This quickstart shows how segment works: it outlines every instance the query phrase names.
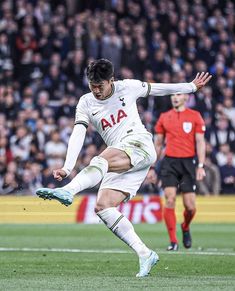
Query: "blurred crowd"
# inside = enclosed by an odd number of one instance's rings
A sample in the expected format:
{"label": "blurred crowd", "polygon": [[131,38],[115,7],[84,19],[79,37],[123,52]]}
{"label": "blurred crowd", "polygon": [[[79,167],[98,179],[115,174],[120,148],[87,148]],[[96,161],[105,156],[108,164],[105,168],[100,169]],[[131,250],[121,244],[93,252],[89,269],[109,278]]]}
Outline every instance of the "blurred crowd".
{"label": "blurred crowd", "polygon": [[[85,68],[90,61],[102,57],[110,59],[115,67],[115,79],[133,78],[151,82],[179,82],[192,81],[198,71],[209,71],[213,76],[212,82],[201,91],[190,96],[188,103],[189,107],[200,111],[206,123],[207,154],[205,166],[207,177],[198,186],[198,193],[205,195],[217,195],[221,193],[235,193],[235,38],[235,8],[234,1],[204,0],[138,0],[88,0],[84,1],[68,0],[61,1],[37,0],[3,0],[0,4],[0,194],[34,194],[37,187],[51,187],[62,186],[52,178],[52,170],[63,165],[68,141],[74,122],[75,107],[81,95],[89,91],[85,74]],[[151,96],[147,99],[139,101],[138,107],[141,117],[147,128],[151,132],[160,113],[171,108],[170,98]],[[75,171],[71,174],[70,179],[81,169],[88,164],[91,158],[101,152],[105,147],[99,135],[89,125],[84,147],[79,157]],[[142,191],[154,193],[159,191],[157,169],[152,168],[142,187]]]}

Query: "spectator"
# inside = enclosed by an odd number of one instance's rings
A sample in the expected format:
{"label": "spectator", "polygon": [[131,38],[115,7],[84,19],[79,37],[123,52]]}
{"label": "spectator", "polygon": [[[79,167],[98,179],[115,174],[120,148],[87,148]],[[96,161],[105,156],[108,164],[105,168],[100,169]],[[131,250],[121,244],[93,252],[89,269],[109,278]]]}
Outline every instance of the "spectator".
{"label": "spectator", "polygon": [[6,156],[2,155],[0,155],[0,178],[3,179],[4,179],[4,175],[5,175],[7,169],[6,160]]}
{"label": "spectator", "polygon": [[76,98],[73,96],[69,95],[65,95],[62,99],[61,104],[58,108],[56,116],[57,121],[60,117],[65,117],[70,118],[75,114],[75,110],[77,102]]}
{"label": "spectator", "polygon": [[204,195],[216,195],[216,196],[220,194],[221,184],[220,172],[219,167],[212,163],[212,162],[210,158],[208,157],[206,157],[205,162],[205,171],[206,175],[204,179],[202,181],[198,181],[197,183],[198,189],[198,193]]}
{"label": "spectator", "polygon": [[69,80],[73,81],[74,84],[76,84],[76,86],[82,87],[83,85],[83,76],[85,68],[84,55],[84,53],[82,49],[78,49],[72,53],[68,64],[66,69],[66,73],[69,78]]}
{"label": "spectator", "polygon": [[234,143],[235,139],[235,132],[233,128],[231,126],[227,117],[225,116],[221,116],[216,123],[216,127],[211,134],[210,140],[211,144],[217,148],[218,149],[220,145],[226,143],[230,144]]}
{"label": "spectator", "polygon": [[4,113],[4,114],[8,120],[12,120],[16,118],[16,114],[18,109],[18,105],[14,98],[13,94],[13,90],[12,86],[4,86],[3,89],[2,97],[0,97],[0,112]]}
{"label": "spectator", "polygon": [[30,28],[24,27],[23,27],[21,31],[21,33],[16,39],[16,48],[18,52],[18,57],[20,60],[20,65],[18,74],[17,74],[23,84],[27,84],[30,78],[30,70],[33,58],[33,54],[36,50],[37,48],[37,44],[36,40],[33,35],[33,33]]}
{"label": "spectator", "polygon": [[[227,162],[227,157],[228,155],[231,151],[230,145],[227,143],[220,145],[219,150],[216,155],[216,159],[218,164],[220,167],[224,166]],[[233,166],[235,166],[235,156],[234,158],[233,156],[232,161]]]}
{"label": "spectator", "polygon": [[36,103],[36,108],[39,112],[40,113],[40,117],[44,116],[43,115],[43,112],[48,108],[50,108],[49,103],[49,93],[47,91],[43,90],[44,91],[40,91],[37,96]]}
{"label": "spectator", "polygon": [[13,155],[9,147],[6,136],[2,136],[2,138],[0,135],[0,156],[5,156],[6,160],[6,164],[8,164],[11,160],[12,162],[13,156]]}
{"label": "spectator", "polygon": [[[32,161],[38,161],[45,169],[45,143],[50,141],[50,131],[58,130],[60,117],[69,118],[68,124],[71,124],[78,98],[88,90],[84,69],[91,60],[105,56],[114,62],[117,76],[121,78],[139,78],[149,82],[169,82],[188,81],[198,71],[209,71],[214,74],[210,86],[191,97],[189,106],[200,111],[205,118],[207,128],[206,139],[213,144],[212,155],[219,154],[220,146],[227,142],[231,150],[235,152],[234,128],[235,124],[234,115],[235,69],[234,71],[235,43],[233,38],[234,28],[234,5],[232,1],[226,1],[222,4],[211,4],[211,1],[183,1],[180,6],[176,0],[156,1],[97,1],[80,2],[76,1],[3,1],[0,6],[0,135],[11,141],[19,127],[28,127],[28,134],[32,139],[32,145],[23,149]],[[141,110],[151,112],[156,121],[160,114],[170,108],[170,102],[167,98],[163,103],[161,98],[148,98],[138,105]],[[91,127],[86,145],[96,142],[97,137]],[[97,151],[106,146],[98,138]],[[69,130],[68,125],[63,130],[63,139],[66,143],[66,134]],[[141,112],[142,117],[149,113]]]}
{"label": "spectator", "polygon": [[[100,22],[98,19],[94,18],[90,18],[88,22],[88,28],[87,26],[88,31],[87,48],[87,55],[95,59],[97,59],[99,55],[100,41],[102,34],[99,28]],[[84,31],[82,31],[82,36],[84,35]]]}
{"label": "spectator", "polygon": [[[121,55],[121,66],[124,67],[131,69],[136,60],[136,55],[135,50],[136,50],[132,37],[129,35],[125,34],[122,38],[122,43],[123,43]],[[141,72],[137,72],[140,73],[143,71],[141,69]]]}
{"label": "spectator", "polygon": [[115,70],[119,71],[121,62],[121,56],[122,42],[121,38],[117,35],[115,28],[112,26],[108,26],[107,29],[107,33],[102,37],[101,44],[101,57],[109,59],[114,65]]}
{"label": "spectator", "polygon": [[227,98],[225,98],[223,102],[224,109],[224,113],[226,117],[230,120],[232,127],[235,128],[235,107],[233,107],[233,99],[229,97]]}
{"label": "spectator", "polygon": [[233,165],[234,158],[234,154],[230,152],[227,155],[227,161],[225,165],[220,168],[221,173],[222,185],[222,193],[229,194],[234,194],[235,192],[235,168]]}
{"label": "spectator", "polygon": [[215,112],[215,107],[216,103],[214,99],[213,98],[213,93],[212,88],[207,86],[208,87],[202,88],[204,89],[200,92],[199,92],[197,100],[196,109],[199,111],[203,114],[208,113],[211,117],[214,116]]}
{"label": "spectator", "polygon": [[61,99],[65,92],[66,85],[65,84],[65,83],[67,79],[64,74],[61,73],[59,67],[56,65],[51,65],[49,69],[49,71],[48,75],[45,76],[43,84],[45,89],[47,89],[50,95],[50,103],[49,101],[50,106],[53,106],[58,107],[61,103]]}
{"label": "spectator", "polygon": [[58,131],[52,131],[50,135],[50,139],[45,145],[45,149],[46,159],[49,167],[59,167],[63,165],[64,160],[66,153],[66,148],[65,144],[61,141],[60,136]]}
{"label": "spectator", "polygon": [[60,136],[62,141],[66,144],[68,144],[69,138],[72,132],[73,119],[72,122],[68,118],[64,117],[60,117],[58,121],[59,127]]}
{"label": "spectator", "polygon": [[145,47],[141,47],[137,50],[137,54],[135,62],[132,66],[134,69],[134,71],[136,78],[144,80],[143,79],[143,74],[147,69],[151,69],[151,64],[148,53],[147,49]]}
{"label": "spectator", "polygon": [[15,193],[18,187],[18,183],[17,183],[15,174],[10,172],[7,172],[2,180],[0,177],[0,193],[1,195],[5,195]]}
{"label": "spectator", "polygon": [[43,23],[41,26],[41,37],[38,44],[38,48],[41,54],[43,61],[44,59],[45,64],[48,64],[49,62],[50,57],[53,51],[53,45],[52,43],[53,39],[50,24],[48,23]]}
{"label": "spectator", "polygon": [[28,160],[30,152],[30,145],[32,138],[32,137],[28,129],[24,126],[20,126],[16,131],[16,134],[11,137],[10,140],[10,148],[14,158],[17,159],[21,160],[19,161],[24,161]]}

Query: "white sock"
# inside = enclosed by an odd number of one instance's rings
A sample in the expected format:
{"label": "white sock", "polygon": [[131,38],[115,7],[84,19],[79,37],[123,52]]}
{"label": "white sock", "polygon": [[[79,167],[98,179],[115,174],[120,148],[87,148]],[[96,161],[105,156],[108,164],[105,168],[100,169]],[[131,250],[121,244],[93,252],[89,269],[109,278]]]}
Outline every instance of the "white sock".
{"label": "white sock", "polygon": [[112,232],[135,251],[139,257],[148,256],[149,256],[151,252],[141,240],[137,234],[136,234],[133,226],[129,220],[124,216],[114,207],[110,207],[100,211],[97,214],[100,218]]}
{"label": "white sock", "polygon": [[74,195],[81,191],[85,189],[94,187],[95,186],[102,180],[103,176],[107,173],[108,169],[108,161],[100,156],[96,156],[91,160],[90,164],[77,174],[72,181],[63,187],[62,188],[68,191],[72,194]]}

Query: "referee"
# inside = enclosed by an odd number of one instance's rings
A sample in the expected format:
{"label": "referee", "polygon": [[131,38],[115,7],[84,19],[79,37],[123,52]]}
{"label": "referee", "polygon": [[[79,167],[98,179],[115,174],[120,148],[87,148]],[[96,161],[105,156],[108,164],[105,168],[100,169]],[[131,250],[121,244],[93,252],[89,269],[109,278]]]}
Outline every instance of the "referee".
{"label": "referee", "polygon": [[[165,152],[165,156],[161,164],[160,175],[165,197],[164,217],[169,236],[170,244],[167,249],[170,251],[178,251],[178,240],[176,234],[176,218],[175,211],[176,195],[178,191],[182,193],[184,209],[184,220],[181,226],[183,237],[183,243],[185,248],[191,248],[192,242],[189,226],[196,212],[195,202],[196,180],[202,180],[205,175],[204,165],[205,155],[205,143],[204,139],[205,125],[203,120],[199,112],[186,108],[186,103],[188,99],[188,95],[182,94],[171,95],[171,100],[173,109],[161,114],[159,119],[155,126],[155,131],[157,135],[155,143],[158,159],[161,158],[164,141],[166,145]],[[195,158],[197,152],[198,164]]]}

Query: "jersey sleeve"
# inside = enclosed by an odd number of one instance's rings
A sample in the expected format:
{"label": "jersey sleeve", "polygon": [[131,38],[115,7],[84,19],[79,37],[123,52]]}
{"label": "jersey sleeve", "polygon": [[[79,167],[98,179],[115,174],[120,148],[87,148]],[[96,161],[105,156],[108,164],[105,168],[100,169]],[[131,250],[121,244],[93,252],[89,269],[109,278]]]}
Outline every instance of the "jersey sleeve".
{"label": "jersey sleeve", "polygon": [[75,125],[78,124],[82,124],[86,127],[88,127],[89,123],[89,116],[87,112],[87,107],[83,98],[82,97],[79,101],[78,105],[77,103],[75,118]]}
{"label": "jersey sleeve", "polygon": [[142,82],[139,80],[129,79],[125,79],[124,81],[126,85],[130,88],[132,95],[136,97],[136,99],[140,97],[147,97],[149,95],[151,88],[150,84],[146,82]]}
{"label": "jersey sleeve", "polygon": [[163,114],[161,114],[157,122],[156,123],[154,128],[156,133],[159,134],[165,134],[165,130],[163,124]]}
{"label": "jersey sleeve", "polygon": [[195,132],[198,133],[205,133],[206,130],[205,123],[200,113],[198,111],[195,116]]}

